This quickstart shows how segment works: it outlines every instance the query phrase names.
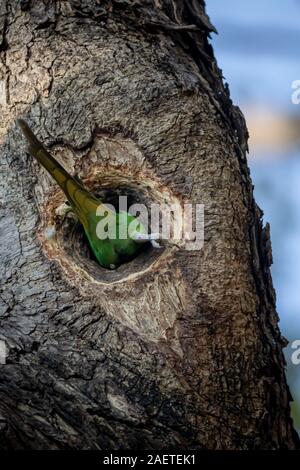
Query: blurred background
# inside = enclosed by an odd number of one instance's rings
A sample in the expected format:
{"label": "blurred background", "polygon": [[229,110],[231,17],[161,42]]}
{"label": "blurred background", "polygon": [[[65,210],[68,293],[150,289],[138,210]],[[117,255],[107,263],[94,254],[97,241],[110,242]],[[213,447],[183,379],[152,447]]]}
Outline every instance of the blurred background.
{"label": "blurred background", "polygon": [[292,352],[291,343],[300,338],[300,220],[299,216],[300,194],[300,104],[293,104],[292,97],[296,90],[292,88],[293,81],[300,80],[300,0],[253,0],[246,2],[239,0],[206,0],[206,8],[212,22],[219,32],[218,36],[213,34],[212,42],[219,67],[223,70],[224,79],[229,85],[233,102],[241,108],[246,118],[250,137],[249,143],[250,149],[248,160],[255,189],[255,199],[264,212],[264,222],[270,222],[274,264],[272,268],[273,281],[277,294],[277,308],[280,318],[281,333],[289,340],[290,344],[285,350],[288,380],[293,397],[292,410],[295,426],[300,433],[300,365],[293,365],[291,359]]}

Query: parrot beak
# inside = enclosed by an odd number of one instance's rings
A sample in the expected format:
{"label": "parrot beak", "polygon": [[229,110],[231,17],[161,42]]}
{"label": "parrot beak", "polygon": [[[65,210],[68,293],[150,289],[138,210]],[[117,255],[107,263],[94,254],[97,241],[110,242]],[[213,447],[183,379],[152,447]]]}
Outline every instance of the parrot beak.
{"label": "parrot beak", "polygon": [[159,233],[149,233],[151,234],[136,233],[134,237],[134,240],[138,243],[145,243],[150,242],[153,247],[156,248],[162,248],[162,247],[158,242],[158,240],[161,240],[161,237]]}
{"label": "parrot beak", "polygon": [[138,243],[145,243],[154,240],[158,240],[160,239],[160,235],[157,233],[146,234],[142,233],[138,232],[140,233],[135,233],[133,239]]}

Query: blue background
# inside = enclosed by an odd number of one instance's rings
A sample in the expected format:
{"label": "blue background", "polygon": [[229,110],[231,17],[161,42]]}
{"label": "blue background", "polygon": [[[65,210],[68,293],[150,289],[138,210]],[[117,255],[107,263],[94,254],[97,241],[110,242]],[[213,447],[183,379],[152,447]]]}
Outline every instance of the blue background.
{"label": "blue background", "polygon": [[253,0],[249,1],[233,0],[206,0],[206,10],[219,35],[212,34],[212,43],[219,66],[223,70],[224,80],[228,82],[233,100],[242,110],[245,115],[250,133],[250,152],[248,160],[255,189],[255,198],[264,212],[264,222],[270,222],[274,262],[272,268],[273,281],[277,292],[277,308],[280,318],[280,326],[282,333],[290,342],[285,350],[288,380],[294,400],[292,408],[295,425],[300,431],[300,365],[294,365],[291,360],[291,342],[300,339],[300,221],[299,216],[300,194],[300,106],[292,103],[292,82],[300,79],[300,0]]}

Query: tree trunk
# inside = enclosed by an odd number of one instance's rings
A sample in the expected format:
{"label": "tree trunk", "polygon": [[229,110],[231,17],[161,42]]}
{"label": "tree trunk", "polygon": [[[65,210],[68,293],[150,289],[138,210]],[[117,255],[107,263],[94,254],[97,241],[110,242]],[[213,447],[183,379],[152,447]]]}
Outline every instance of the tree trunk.
{"label": "tree trunk", "polygon": [[[203,0],[91,0],[31,1],[1,0],[0,13],[1,153],[0,219],[1,265],[1,339],[5,342],[8,354],[0,376],[0,421],[1,449],[160,449],[166,447],[221,449],[297,449],[299,440],[292,426],[282,350],[286,343],[280,334],[269,267],[272,261],[268,226],[262,228],[262,215],[253,198],[252,187],[246,160],[247,132],[241,112],[233,106],[207,39],[213,28],[205,14]],[[16,117],[23,117],[42,141],[72,174],[79,176],[87,186],[108,199],[125,192],[132,201],[205,204],[205,241],[202,250],[187,250],[170,242],[162,250],[151,250],[116,271],[105,271],[92,260],[80,229],[71,218],[61,221],[55,211],[65,197],[44,170],[26,154],[24,140],[15,124]],[[57,229],[54,237],[47,236],[52,225]]]}

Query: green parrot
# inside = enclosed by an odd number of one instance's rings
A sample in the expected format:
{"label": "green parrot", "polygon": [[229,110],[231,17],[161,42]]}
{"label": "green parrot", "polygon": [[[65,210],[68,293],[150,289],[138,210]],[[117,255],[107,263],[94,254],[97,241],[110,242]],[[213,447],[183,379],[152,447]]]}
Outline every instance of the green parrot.
{"label": "green parrot", "polygon": [[[125,262],[132,260],[141,250],[143,244],[151,242],[155,246],[155,236],[147,233],[142,225],[137,218],[124,211],[116,212],[104,204],[92,194],[90,193],[60,165],[44,147],[37,138],[24,120],[18,118],[17,122],[28,142],[28,152],[39,161],[42,165],[52,176],[61,188],[66,196],[73,211],[79,220],[83,227],[91,248],[99,264],[105,268],[111,269],[115,269]],[[97,232],[97,225],[102,223],[102,228],[112,227],[114,229],[110,231],[105,230],[101,232],[99,238],[99,229]]]}

